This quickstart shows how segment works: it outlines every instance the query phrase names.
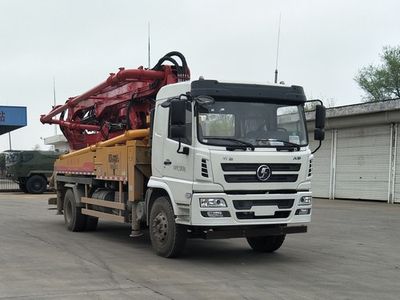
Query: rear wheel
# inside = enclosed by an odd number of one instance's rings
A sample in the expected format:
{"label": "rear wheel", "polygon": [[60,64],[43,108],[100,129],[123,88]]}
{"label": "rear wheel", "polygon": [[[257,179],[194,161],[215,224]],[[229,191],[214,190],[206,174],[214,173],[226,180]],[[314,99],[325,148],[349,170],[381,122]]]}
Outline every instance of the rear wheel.
{"label": "rear wheel", "polygon": [[87,216],[86,225],[85,230],[90,231],[95,231],[97,228],[98,222],[98,218],[96,217],[91,216]]}
{"label": "rear wheel", "polygon": [[30,177],[29,177],[26,182],[26,189],[28,193],[35,194],[40,194],[46,191],[47,186],[47,182],[45,178],[42,176],[38,175],[34,175]]}
{"label": "rear wheel", "polygon": [[277,236],[273,236],[251,237],[247,237],[247,240],[249,244],[254,251],[261,252],[268,252],[270,253],[275,251],[279,249],[282,245],[285,239],[285,235],[279,235]]}
{"label": "rear wheel", "polygon": [[176,224],[173,209],[167,197],[158,197],[155,201],[151,208],[150,217],[150,226],[149,230],[152,247],[159,256],[170,258],[178,256],[183,251],[187,236],[186,228],[182,225]]}
{"label": "rear wheel", "polygon": [[77,207],[76,202],[73,191],[69,188],[66,192],[64,199],[64,214],[65,224],[68,230],[76,232],[80,231],[84,231],[86,227],[87,218],[86,215],[81,214],[81,208]]}

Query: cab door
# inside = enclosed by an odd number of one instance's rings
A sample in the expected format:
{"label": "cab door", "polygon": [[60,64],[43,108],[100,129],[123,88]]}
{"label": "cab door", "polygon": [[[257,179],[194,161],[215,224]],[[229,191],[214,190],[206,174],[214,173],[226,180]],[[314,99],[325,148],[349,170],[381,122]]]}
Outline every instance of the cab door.
{"label": "cab door", "polygon": [[[181,139],[181,144],[179,150],[179,140],[171,137],[171,107],[165,109],[169,109],[168,116],[168,124],[167,135],[164,140],[162,166],[162,173],[163,181],[167,183],[170,188],[176,203],[186,204],[190,204],[191,194],[193,189],[194,163],[193,132],[193,103],[187,102],[186,107],[185,138]],[[185,154],[181,152],[187,152]]]}

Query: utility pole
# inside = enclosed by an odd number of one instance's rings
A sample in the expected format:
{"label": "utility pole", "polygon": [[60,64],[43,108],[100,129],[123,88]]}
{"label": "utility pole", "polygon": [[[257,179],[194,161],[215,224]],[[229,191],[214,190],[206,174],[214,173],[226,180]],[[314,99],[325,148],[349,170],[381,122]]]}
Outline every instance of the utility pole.
{"label": "utility pole", "polygon": [[11,134],[9,131],[8,135],[9,139],[9,149],[11,152],[12,148],[11,139]]}

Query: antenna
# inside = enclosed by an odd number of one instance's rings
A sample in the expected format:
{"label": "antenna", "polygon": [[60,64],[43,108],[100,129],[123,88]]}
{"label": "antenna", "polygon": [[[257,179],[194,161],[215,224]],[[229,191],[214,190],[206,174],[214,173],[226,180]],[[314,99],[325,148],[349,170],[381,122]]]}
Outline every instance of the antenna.
{"label": "antenna", "polygon": [[274,83],[277,83],[278,79],[278,65],[279,55],[280,37],[281,19],[281,14],[280,12],[279,21],[278,31],[277,42],[277,47],[276,58],[275,75]]}
{"label": "antenna", "polygon": [[151,49],[150,46],[150,22],[148,22],[148,69],[150,69],[150,52],[151,54],[150,49]]}
{"label": "antenna", "polygon": [[[55,76],[53,76],[53,109],[56,105],[56,95],[55,80]],[[57,135],[57,126],[55,123],[54,128],[54,134]]]}

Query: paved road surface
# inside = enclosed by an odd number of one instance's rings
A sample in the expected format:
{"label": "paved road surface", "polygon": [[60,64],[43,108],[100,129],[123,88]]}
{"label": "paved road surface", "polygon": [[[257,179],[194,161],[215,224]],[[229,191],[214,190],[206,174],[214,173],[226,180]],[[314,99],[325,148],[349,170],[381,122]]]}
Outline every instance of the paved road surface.
{"label": "paved road surface", "polygon": [[381,203],[318,200],[314,201],[313,221],[307,234],[290,235],[281,250],[273,254],[261,254],[252,252],[245,241],[240,239],[207,241],[190,239],[184,256],[179,259],[163,259],[153,253],[147,236],[134,240],[129,238],[129,226],[102,221],[97,232],[73,233],[65,231],[62,216],[56,216],[54,210],[47,210],[47,195],[28,195],[16,193],[0,193],[0,299],[231,299],[400,299],[400,205],[389,205]]}

